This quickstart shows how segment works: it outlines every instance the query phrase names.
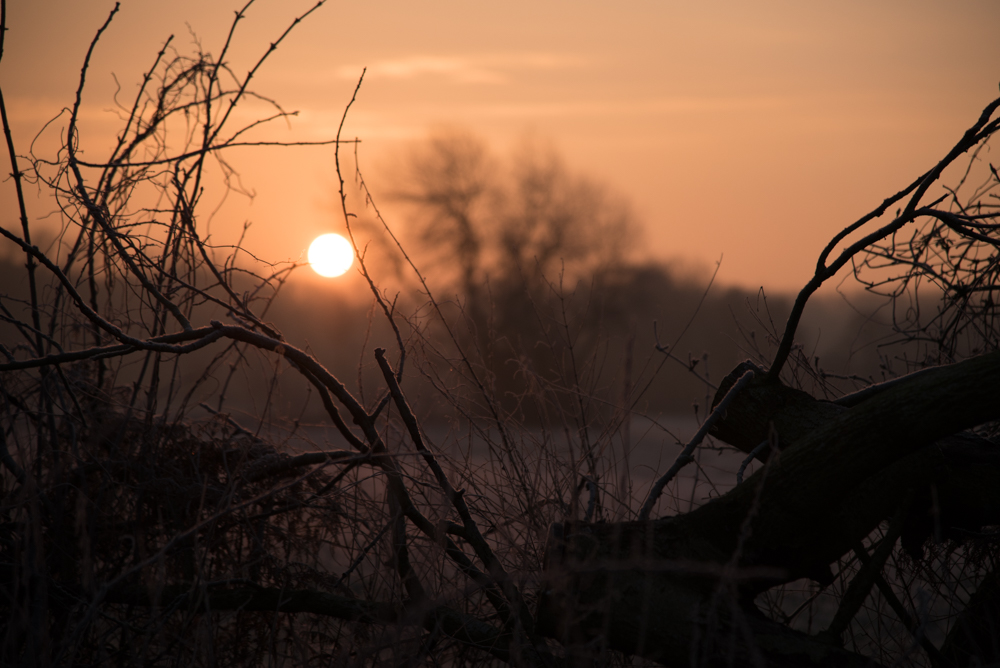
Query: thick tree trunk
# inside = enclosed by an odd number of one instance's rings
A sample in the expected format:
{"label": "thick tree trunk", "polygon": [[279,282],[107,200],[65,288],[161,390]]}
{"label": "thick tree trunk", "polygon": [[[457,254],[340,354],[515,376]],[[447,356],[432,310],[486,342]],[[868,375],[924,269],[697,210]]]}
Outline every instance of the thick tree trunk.
{"label": "thick tree trunk", "polygon": [[[756,378],[736,399],[715,430],[717,436],[748,452],[765,438],[774,426],[781,452],[736,489],[686,515],[648,522],[555,526],[546,552],[546,585],[537,616],[543,632],[571,644],[598,643],[673,665],[687,665],[693,652],[706,663],[761,660],[770,665],[870,665],[868,659],[844,651],[832,637],[810,637],[764,619],[753,606],[753,597],[770,587],[802,577],[829,580],[829,564],[850,551],[884,520],[906,507],[904,545],[916,550],[930,531],[924,492],[932,482],[950,527],[1000,523],[1000,453],[993,443],[957,433],[1000,417],[1000,352],[928,370],[855,398],[850,407],[815,400],[804,393]],[[729,385],[747,369],[742,364],[728,377]]]}

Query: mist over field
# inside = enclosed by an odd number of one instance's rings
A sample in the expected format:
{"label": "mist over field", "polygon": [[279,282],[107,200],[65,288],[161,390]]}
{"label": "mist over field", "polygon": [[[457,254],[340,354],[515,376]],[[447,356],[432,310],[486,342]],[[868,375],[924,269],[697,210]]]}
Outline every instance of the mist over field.
{"label": "mist over field", "polygon": [[[744,358],[762,362],[773,349],[795,295],[766,293],[710,283],[711,276],[702,273],[692,276],[660,264],[625,265],[593,282],[563,286],[564,297],[534,301],[525,292],[507,296],[511,303],[485,305],[494,317],[481,324],[490,349],[482,351],[496,362],[489,369],[509,408],[521,405],[521,415],[529,424],[539,421],[538,407],[520,400],[530,388],[529,374],[555,375],[551,359],[567,353],[571,339],[581,368],[592,388],[610,402],[619,401],[626,384],[623,368],[631,368],[630,388],[645,388],[634,409],[637,415],[701,415],[722,376]],[[375,347],[392,348],[396,339],[373,302],[316,280],[305,265],[284,284],[265,316],[293,344],[309,350],[334,374],[360,390],[377,386],[380,375],[370,356]],[[803,383],[811,383],[822,372],[845,389],[899,375],[907,366],[890,344],[889,311],[876,312],[881,299],[856,290],[842,295],[831,295],[813,300],[799,333]],[[287,369],[260,361],[228,387],[227,397],[251,424],[261,418],[259,411],[266,404],[269,417],[286,422],[323,420],[323,405]],[[420,312],[428,308],[417,291],[400,291],[396,307],[400,313],[418,313],[409,321],[415,331],[427,332],[428,345],[448,346],[444,332],[422,326]],[[27,300],[23,263],[8,256],[0,259],[0,281],[8,298]],[[405,385],[418,390],[414,402],[428,419],[448,417],[420,375],[407,378]],[[437,293],[449,314],[459,319],[468,308],[461,293]],[[216,382],[201,389],[198,401],[211,399],[220,389]],[[2,323],[3,340],[16,340],[12,324]],[[267,378],[276,372],[278,386],[264,393]],[[568,330],[564,330],[557,314],[566,306]],[[199,375],[193,370],[181,380],[194,381]],[[467,328],[461,334],[470,342],[475,339]],[[657,338],[672,355],[657,350]],[[131,364],[122,370],[124,383]],[[507,320],[499,315],[506,308]]]}

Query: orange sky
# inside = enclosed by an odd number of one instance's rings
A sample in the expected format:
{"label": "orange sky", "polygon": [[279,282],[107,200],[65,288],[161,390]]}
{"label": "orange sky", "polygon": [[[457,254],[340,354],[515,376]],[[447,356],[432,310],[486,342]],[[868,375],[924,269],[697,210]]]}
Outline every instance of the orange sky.
{"label": "orange sky", "polygon": [[[313,15],[280,47],[257,80],[256,90],[302,113],[277,135],[290,140],[330,139],[363,66],[369,71],[344,133],[362,138],[361,156],[376,195],[392,188],[377,171],[431,128],[452,124],[478,133],[502,150],[529,133],[551,142],[575,169],[607,183],[631,199],[648,230],[644,247],[657,258],[682,258],[710,265],[722,255],[721,281],[774,290],[799,287],[809,278],[818,252],[831,235],[940,159],[998,90],[1000,79],[1000,3],[995,0],[856,2],[536,2],[332,2]],[[8,3],[8,32],[0,76],[20,153],[43,124],[70,103],[86,47],[114,3],[94,0],[14,0]],[[340,227],[334,212],[332,149],[285,149],[230,156],[257,197],[251,206],[235,201],[212,222],[217,235],[254,221],[249,246],[274,259],[299,258],[315,235]],[[238,3],[225,0],[128,0],[97,49],[84,106],[84,132],[105,140],[91,142],[88,157],[98,159],[116,126],[111,112],[116,76],[126,100],[168,34],[185,51],[196,33],[204,50],[217,53]],[[241,73],[309,2],[257,0],[240,32],[230,62]],[[18,228],[9,182],[0,187],[2,225]],[[31,198],[32,216],[45,214],[45,203]]]}

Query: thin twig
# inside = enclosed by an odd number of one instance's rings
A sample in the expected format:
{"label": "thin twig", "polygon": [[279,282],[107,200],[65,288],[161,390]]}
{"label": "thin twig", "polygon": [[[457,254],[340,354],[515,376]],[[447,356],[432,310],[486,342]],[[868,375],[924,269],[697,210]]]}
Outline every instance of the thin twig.
{"label": "thin twig", "polygon": [[755,373],[751,370],[747,370],[737,381],[715,408],[695,435],[678,456],[669,470],[655,482],[639,514],[639,521],[647,521],[653,508],[667,483],[671,481],[683,467],[694,461],[692,454],[696,447],[700,444],[716,421],[724,415],[729,405],[739,393],[753,378]]}

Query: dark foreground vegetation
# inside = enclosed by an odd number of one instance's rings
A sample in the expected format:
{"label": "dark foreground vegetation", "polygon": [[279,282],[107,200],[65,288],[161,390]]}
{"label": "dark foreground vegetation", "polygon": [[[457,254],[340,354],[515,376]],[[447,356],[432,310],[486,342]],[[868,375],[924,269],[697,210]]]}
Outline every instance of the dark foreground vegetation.
{"label": "dark foreground vegetation", "polygon": [[[355,243],[370,308],[302,320],[289,277],[296,267],[253,262],[240,249],[207,242],[199,200],[226,151],[253,136],[230,123],[254,73],[290,33],[298,18],[242,77],[225,63],[243,12],[218,55],[156,55],[108,156],[95,159],[76,123],[87,77],[86,60],[57,155],[23,155],[0,102],[16,201],[4,202],[3,241],[21,276],[0,288],[0,664],[32,666],[109,665],[367,665],[972,666],[999,662],[1000,372],[998,172],[988,160],[1000,99],[990,103],[944,158],[834,238],[817,260],[816,274],[792,302],[703,291],[659,267],[635,265],[618,244],[631,222],[621,205],[544,154],[530,154],[509,178],[491,175],[476,144],[456,137],[433,140],[414,160],[415,176],[393,196],[411,206],[406,235],[381,219],[360,173],[344,174],[345,143],[339,135],[325,147],[337,164],[344,225]],[[889,334],[854,356],[855,339],[834,337],[822,355],[802,328],[816,291],[840,272],[852,272]],[[694,400],[701,426],[675,459],[644,478],[629,464],[636,415],[656,416]],[[62,226],[56,241],[40,245],[28,188],[39,188],[57,202]],[[708,455],[738,464],[721,473],[708,465]]]}

